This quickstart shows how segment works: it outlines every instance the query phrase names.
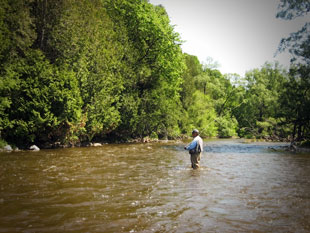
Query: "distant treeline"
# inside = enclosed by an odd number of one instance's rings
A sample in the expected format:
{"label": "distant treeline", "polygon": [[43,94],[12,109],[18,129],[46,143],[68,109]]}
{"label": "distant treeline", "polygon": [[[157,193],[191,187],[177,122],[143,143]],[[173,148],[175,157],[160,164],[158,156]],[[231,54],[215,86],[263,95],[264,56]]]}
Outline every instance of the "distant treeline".
{"label": "distant treeline", "polygon": [[[177,138],[183,135],[189,135],[193,128],[198,128],[204,137],[230,137],[234,136],[276,139],[310,139],[310,98],[309,34],[303,47],[304,38],[293,40],[295,34],[281,42],[280,51],[289,47],[301,62],[292,63],[290,71],[283,70],[278,64],[266,63],[263,67],[250,71],[243,77],[232,74],[224,75],[209,65],[201,64],[195,56],[183,53],[180,47],[182,40],[171,24],[163,6],[155,6],[143,0],[1,0],[0,12],[0,139],[18,147],[27,147],[32,144],[48,147],[58,144],[65,145],[78,145],[95,141],[124,141],[137,138]],[[294,8],[293,1],[283,1],[278,17],[286,18],[288,14],[301,13],[300,7]],[[307,13],[310,7],[306,4]]]}

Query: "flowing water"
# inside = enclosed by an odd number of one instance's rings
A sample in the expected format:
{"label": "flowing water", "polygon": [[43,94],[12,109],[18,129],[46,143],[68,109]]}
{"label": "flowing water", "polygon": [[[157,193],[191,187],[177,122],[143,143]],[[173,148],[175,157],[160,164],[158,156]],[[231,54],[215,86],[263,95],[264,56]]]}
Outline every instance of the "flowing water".
{"label": "flowing water", "polygon": [[0,153],[0,232],[151,232],[310,232],[310,153],[297,154],[284,152],[282,143],[246,143],[242,140],[215,140],[205,142],[204,152],[201,163],[202,167],[198,170],[191,170],[189,154],[183,150],[184,142],[153,143],[143,144],[121,144],[105,145],[101,147],[42,150],[38,152],[26,152]]}

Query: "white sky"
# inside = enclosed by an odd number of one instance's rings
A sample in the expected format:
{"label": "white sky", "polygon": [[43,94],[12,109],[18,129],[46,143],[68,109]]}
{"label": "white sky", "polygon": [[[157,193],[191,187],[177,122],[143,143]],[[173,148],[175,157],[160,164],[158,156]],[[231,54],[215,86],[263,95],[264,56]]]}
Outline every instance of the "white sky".
{"label": "white sky", "polygon": [[[260,68],[267,61],[271,62],[277,60],[285,67],[289,65],[290,55],[282,53],[274,57],[274,55],[281,39],[288,36],[290,32],[294,32],[300,29],[304,24],[306,19],[297,19],[293,21],[289,21],[275,18],[279,1],[277,0],[148,0],[154,5],[160,4],[164,6],[171,20],[171,25],[175,25],[175,31],[179,33],[183,42],[182,51],[192,55],[196,55],[201,62],[205,62],[207,57],[211,57],[220,64],[219,70],[223,73],[237,73],[243,77],[245,72],[255,68]],[[308,16],[307,21],[310,21]]]}

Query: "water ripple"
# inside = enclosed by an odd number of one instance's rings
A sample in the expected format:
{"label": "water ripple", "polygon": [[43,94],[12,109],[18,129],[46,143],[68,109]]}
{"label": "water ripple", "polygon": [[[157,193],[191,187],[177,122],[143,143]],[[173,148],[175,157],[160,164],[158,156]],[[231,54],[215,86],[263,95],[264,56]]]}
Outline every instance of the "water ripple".
{"label": "water ripple", "polygon": [[310,232],[310,182],[308,178],[310,174],[310,156],[306,154],[293,154],[271,150],[270,147],[282,149],[283,143],[246,143],[241,140],[206,140],[200,170],[192,170],[190,166],[189,154],[182,149],[186,142],[106,145],[94,148],[76,148],[56,150],[42,150],[37,153],[20,152],[0,155],[0,232]]}

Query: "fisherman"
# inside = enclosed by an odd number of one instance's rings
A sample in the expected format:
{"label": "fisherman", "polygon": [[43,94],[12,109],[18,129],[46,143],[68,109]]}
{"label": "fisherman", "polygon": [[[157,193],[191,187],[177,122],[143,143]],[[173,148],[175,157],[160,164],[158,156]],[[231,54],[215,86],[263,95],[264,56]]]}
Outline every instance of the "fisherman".
{"label": "fisherman", "polygon": [[200,166],[200,160],[203,149],[203,141],[201,137],[199,135],[199,131],[196,129],[195,128],[192,132],[193,141],[187,146],[184,147],[185,150],[188,150],[191,156],[191,160],[192,168],[195,169],[199,168]]}

